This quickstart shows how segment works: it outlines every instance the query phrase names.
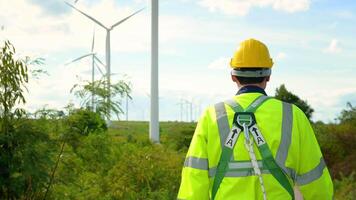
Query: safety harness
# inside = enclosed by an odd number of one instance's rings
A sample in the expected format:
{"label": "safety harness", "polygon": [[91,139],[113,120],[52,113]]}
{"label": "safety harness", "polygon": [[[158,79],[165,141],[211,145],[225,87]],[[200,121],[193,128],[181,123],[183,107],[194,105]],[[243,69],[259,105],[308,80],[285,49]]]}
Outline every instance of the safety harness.
{"label": "safety harness", "polygon": [[[267,199],[263,180],[261,170],[259,167],[253,147],[254,140],[256,144],[261,155],[262,159],[263,166],[267,168],[272,175],[291,196],[293,200],[294,200],[294,192],[292,187],[286,175],[278,165],[273,157],[272,153],[262,134],[257,125],[254,113],[266,100],[270,99],[270,97],[263,95],[259,97],[244,110],[238,103],[234,108],[233,108],[235,112],[232,127],[228,136],[222,148],[222,153],[218,164],[217,169],[214,180],[212,190],[212,199],[214,200],[217,192],[222,181],[226,173],[229,169],[229,162],[233,152],[233,149],[236,143],[241,132],[243,131],[245,138],[244,144],[249,154],[254,172],[259,178],[260,183],[264,199],[265,200]],[[253,137],[253,140],[250,136],[250,133]]]}

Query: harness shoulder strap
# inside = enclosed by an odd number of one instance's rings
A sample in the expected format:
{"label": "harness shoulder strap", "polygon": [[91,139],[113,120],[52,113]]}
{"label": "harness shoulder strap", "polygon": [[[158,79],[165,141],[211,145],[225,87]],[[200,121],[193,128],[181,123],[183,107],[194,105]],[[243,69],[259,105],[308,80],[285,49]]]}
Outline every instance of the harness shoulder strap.
{"label": "harness shoulder strap", "polygon": [[226,100],[224,103],[228,105],[236,112],[242,112],[244,110],[240,104],[235,101],[235,99],[228,99],[230,100]]}
{"label": "harness shoulder strap", "polygon": [[270,99],[272,98],[264,95],[262,95],[260,96],[253,101],[245,110],[245,112],[250,112],[254,113],[263,103],[269,99]]}

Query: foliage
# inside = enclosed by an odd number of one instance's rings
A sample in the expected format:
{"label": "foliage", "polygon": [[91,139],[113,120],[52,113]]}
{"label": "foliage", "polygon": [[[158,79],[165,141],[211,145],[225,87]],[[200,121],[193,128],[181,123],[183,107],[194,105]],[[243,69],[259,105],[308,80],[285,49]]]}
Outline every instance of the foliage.
{"label": "foliage", "polygon": [[[130,93],[131,91],[131,85],[123,80],[118,81],[117,83],[111,84],[109,90],[107,87],[107,81],[104,77],[103,79],[92,82],[86,81],[82,84],[76,84],[72,87],[71,91],[77,98],[81,99],[81,106],[95,111],[100,114],[104,117],[110,117],[110,111],[112,111],[117,117],[119,120],[119,114],[123,113],[121,106],[121,101],[120,99],[127,96],[131,99]],[[111,98],[110,102],[106,99]]]}
{"label": "foliage", "polygon": [[91,111],[87,109],[75,109],[77,110],[73,110],[65,120],[67,124],[70,129],[68,132],[72,134],[78,133],[79,134],[84,135],[88,135],[89,133],[98,132],[102,132],[107,130],[107,126],[105,122],[101,117],[100,115]]}
{"label": "foliage", "polygon": [[87,136],[82,136],[78,138],[79,142],[75,149],[72,145],[67,145],[61,157],[61,161],[56,175],[49,199],[103,199],[104,194],[103,191],[103,180],[107,173],[117,160],[118,156],[116,149],[116,146],[107,134],[96,134],[94,133]]}
{"label": "foliage", "polygon": [[347,108],[345,110],[341,111],[341,114],[338,119],[339,119],[341,124],[350,123],[354,123],[352,124],[356,125],[356,107],[353,107],[351,103],[349,101],[347,104]]}
{"label": "foliage", "polygon": [[312,114],[314,111],[314,109],[308,104],[306,100],[303,100],[298,97],[298,96],[287,90],[284,84],[282,84],[278,89],[277,87],[275,94],[275,98],[286,102],[295,104],[297,106],[305,113],[309,120],[310,118],[311,120]]}
{"label": "foliage", "polygon": [[180,134],[175,134],[171,136],[168,144],[174,144],[174,145],[173,149],[178,151],[185,152],[188,150],[190,143],[194,133],[195,127],[196,126],[192,126],[186,127],[183,126],[179,127],[175,127],[178,129],[179,133]]}
{"label": "foliage", "polygon": [[13,164],[14,164],[18,146],[17,135],[15,120],[19,118],[24,114],[24,110],[14,107],[19,103],[25,103],[24,91],[25,85],[28,81],[27,66],[23,59],[15,59],[15,49],[9,41],[5,41],[4,46],[0,48],[0,149],[0,176],[0,185],[2,186],[0,189],[0,196],[4,196],[10,198],[16,197],[16,193],[19,189],[15,186],[11,185],[13,176],[19,177],[17,169],[13,169]]}
{"label": "foliage", "polygon": [[338,200],[352,200],[356,199],[356,187],[355,172],[354,172],[348,176],[345,176],[341,175],[341,180],[337,179],[334,181],[335,191],[335,199]]}
{"label": "foliage", "polygon": [[[42,196],[41,191],[46,185],[49,175],[49,168],[47,168],[53,164],[51,157],[53,149],[51,145],[55,145],[54,141],[51,141],[46,131],[47,131],[41,123],[28,119],[20,119],[14,126],[11,139],[12,147],[11,151],[12,153],[11,157],[5,158],[8,162],[9,176],[4,180],[2,180],[0,185],[5,186],[6,184],[6,194],[4,191],[3,195],[9,198],[37,199]],[[2,157],[2,161],[4,161],[4,157]]]}
{"label": "foliage", "polygon": [[42,108],[37,110],[32,114],[36,119],[41,118],[49,119],[53,119],[53,120],[62,118],[65,115],[63,111],[55,110],[57,109],[52,109],[44,107]]}
{"label": "foliage", "polygon": [[182,158],[173,151],[165,149],[164,147],[155,145],[139,146],[130,144],[125,146],[125,150],[121,156],[122,158],[117,163],[109,172],[106,181],[105,180],[107,191],[106,191],[113,199],[175,199],[178,189],[180,178],[180,172],[182,164]]}
{"label": "foliage", "polygon": [[0,114],[2,121],[1,131],[6,134],[7,134],[9,124],[9,120],[16,115],[16,116],[23,115],[23,110],[16,108],[14,112],[11,111],[17,103],[25,103],[24,91],[25,85],[28,81],[28,68],[26,64],[24,59],[15,59],[15,53],[16,53],[15,49],[9,41],[5,41],[3,46],[0,51],[0,110]]}
{"label": "foliage", "polygon": [[314,126],[315,133],[318,140],[325,159],[329,167],[331,174],[334,178],[340,178],[340,173],[349,176],[356,168],[356,149],[355,145],[356,141],[356,115],[352,112],[355,112],[351,109],[349,110],[344,110],[341,112],[340,123],[338,124],[325,124],[321,122],[315,123]]}
{"label": "foliage", "polygon": [[45,70],[41,69],[43,68],[37,68],[40,66],[44,65],[45,59],[40,57],[36,58],[32,58],[26,57],[25,62],[27,65],[31,67],[29,71],[32,79],[38,79],[42,76],[40,75],[49,75],[49,73]]}

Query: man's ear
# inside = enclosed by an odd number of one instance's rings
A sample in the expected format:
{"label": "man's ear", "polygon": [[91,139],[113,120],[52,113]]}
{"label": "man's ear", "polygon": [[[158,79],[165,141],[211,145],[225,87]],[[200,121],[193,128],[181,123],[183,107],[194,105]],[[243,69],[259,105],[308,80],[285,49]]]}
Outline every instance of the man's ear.
{"label": "man's ear", "polygon": [[266,82],[270,81],[270,76],[269,76],[267,77],[266,78]]}
{"label": "man's ear", "polygon": [[231,78],[233,82],[238,83],[238,81],[236,77],[237,76],[231,75]]}

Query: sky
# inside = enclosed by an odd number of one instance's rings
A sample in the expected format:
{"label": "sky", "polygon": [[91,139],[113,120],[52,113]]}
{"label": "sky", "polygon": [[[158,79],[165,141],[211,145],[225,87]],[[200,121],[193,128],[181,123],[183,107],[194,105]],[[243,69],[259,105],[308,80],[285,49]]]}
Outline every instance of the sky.
{"label": "sky", "polygon": [[[181,120],[185,121],[196,120],[205,107],[230,98],[237,92],[237,88],[230,78],[229,60],[241,41],[251,38],[259,39],[268,46],[274,62],[271,79],[266,90],[269,95],[273,96],[276,88],[282,84],[289,90],[308,102],[315,111],[312,119],[316,121],[333,122],[348,101],[356,105],[356,6],[356,2],[351,0],[202,0],[160,0],[159,29],[159,75],[160,121]],[[19,56],[40,57],[46,59],[42,68],[50,75],[42,75],[39,79],[30,81],[28,88],[26,109],[33,111],[44,107],[48,108],[61,109],[71,102],[79,106],[79,102],[70,91],[73,85],[91,79],[91,59],[87,58],[69,65],[64,65],[77,57],[90,52],[93,34],[95,32],[95,51],[101,60],[105,61],[105,30],[68,6],[62,0],[0,0],[0,41],[8,39],[14,44]],[[111,67],[113,82],[124,79],[132,83],[132,99],[128,104],[128,120],[149,120],[150,68],[150,1],[144,0],[78,0],[75,6],[92,16],[108,27],[141,8],[146,9],[115,28],[111,33]],[[191,102],[193,110],[190,117],[190,104],[184,102]],[[96,71],[96,80],[102,76]],[[125,119],[126,115],[121,115],[121,119]],[[74,4],[74,0],[67,1]]]}

